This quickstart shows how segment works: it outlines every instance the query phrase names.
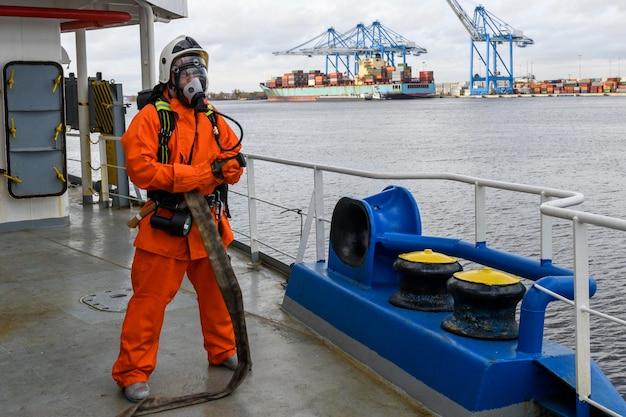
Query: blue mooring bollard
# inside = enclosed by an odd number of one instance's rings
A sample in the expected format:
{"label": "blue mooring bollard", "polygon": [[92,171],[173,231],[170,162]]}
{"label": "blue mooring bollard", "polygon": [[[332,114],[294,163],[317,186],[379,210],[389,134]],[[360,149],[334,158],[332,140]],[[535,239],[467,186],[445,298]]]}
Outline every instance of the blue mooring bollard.
{"label": "blue mooring bollard", "polygon": [[392,268],[399,274],[399,290],[389,298],[389,303],[395,306],[407,309],[425,311],[453,311],[453,299],[446,286],[447,281],[452,277],[454,273],[462,271],[462,267],[455,258],[440,253],[434,252],[429,248],[422,251],[400,254],[394,263]]}
{"label": "blue mooring bollard", "polygon": [[500,340],[516,339],[518,335],[518,325],[515,319],[516,305],[524,296],[526,289],[519,278],[487,267],[480,270],[458,272],[448,281],[447,286],[454,300],[454,307],[452,315],[443,320],[441,325],[443,329],[459,335],[481,339]]}

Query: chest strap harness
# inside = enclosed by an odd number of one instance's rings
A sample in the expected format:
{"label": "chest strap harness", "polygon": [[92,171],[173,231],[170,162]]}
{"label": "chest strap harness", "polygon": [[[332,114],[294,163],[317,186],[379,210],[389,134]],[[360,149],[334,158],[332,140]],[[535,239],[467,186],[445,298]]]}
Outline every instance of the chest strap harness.
{"label": "chest strap harness", "polygon": [[[155,202],[155,210],[150,222],[152,227],[169,231],[172,235],[186,236],[191,228],[191,216],[185,204],[182,194],[175,194],[160,190],[152,190],[147,193],[148,198]],[[158,145],[157,158],[160,163],[166,164],[170,163],[170,151],[168,145],[176,125],[176,119],[169,102],[162,97],[158,97],[153,103],[157,111],[161,127],[158,133]],[[215,208],[215,218],[219,221],[223,215],[230,217],[227,200],[228,185],[224,183],[217,186],[212,194],[204,197],[211,209]],[[219,133],[216,116],[211,105],[208,105],[209,110],[204,113],[212,124],[214,136],[219,146]],[[159,214],[159,207],[173,212],[173,216],[166,216]],[[219,165],[219,175],[215,172],[217,178],[221,178],[221,165]],[[222,223],[218,222],[218,229],[222,234]],[[191,163],[193,144],[188,162]]]}

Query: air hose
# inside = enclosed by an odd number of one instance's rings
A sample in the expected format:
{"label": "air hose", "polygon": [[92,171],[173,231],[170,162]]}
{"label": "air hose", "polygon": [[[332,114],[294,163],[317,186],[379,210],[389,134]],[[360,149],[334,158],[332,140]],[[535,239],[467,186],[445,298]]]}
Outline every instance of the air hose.
{"label": "air hose", "polygon": [[212,112],[225,118],[231,121],[236,124],[240,131],[240,135],[238,140],[232,147],[226,148],[223,147],[219,139],[219,132],[214,134],[216,142],[221,151],[226,152],[232,151],[238,147],[241,143],[243,139],[244,134],[243,129],[239,122],[233,118],[225,114],[221,113],[214,109],[212,109]]}

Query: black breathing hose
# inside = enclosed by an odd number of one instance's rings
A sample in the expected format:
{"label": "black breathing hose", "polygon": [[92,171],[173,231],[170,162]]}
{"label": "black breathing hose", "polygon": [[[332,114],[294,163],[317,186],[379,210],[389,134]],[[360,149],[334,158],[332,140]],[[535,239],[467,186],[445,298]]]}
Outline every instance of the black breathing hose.
{"label": "black breathing hose", "polygon": [[244,133],[243,129],[241,125],[238,121],[233,118],[214,109],[211,110],[216,114],[223,117],[231,121],[236,124],[240,131],[240,135],[238,140],[235,145],[229,148],[225,148],[223,147],[219,138],[219,133],[215,135],[215,139],[217,144],[221,151],[226,152],[232,151],[238,147],[241,143],[243,139]]}

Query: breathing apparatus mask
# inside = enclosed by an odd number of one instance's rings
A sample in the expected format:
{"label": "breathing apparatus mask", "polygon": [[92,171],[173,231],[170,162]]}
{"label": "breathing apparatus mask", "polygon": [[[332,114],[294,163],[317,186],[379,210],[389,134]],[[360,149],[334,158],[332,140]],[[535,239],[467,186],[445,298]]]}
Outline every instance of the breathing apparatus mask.
{"label": "breathing apparatus mask", "polygon": [[208,83],[208,77],[206,68],[206,64],[202,58],[198,56],[191,55],[179,58],[171,67],[172,78],[170,80],[170,86],[175,93],[177,98],[186,106],[201,111],[206,111],[207,106],[206,91]]}

